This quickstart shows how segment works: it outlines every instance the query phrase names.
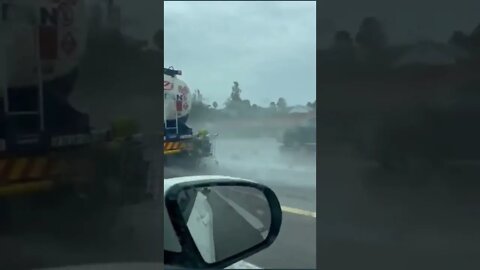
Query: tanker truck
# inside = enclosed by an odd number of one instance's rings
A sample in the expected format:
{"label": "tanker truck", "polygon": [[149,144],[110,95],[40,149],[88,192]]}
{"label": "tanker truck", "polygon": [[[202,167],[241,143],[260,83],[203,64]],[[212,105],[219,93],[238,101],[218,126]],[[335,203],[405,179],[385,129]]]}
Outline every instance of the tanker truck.
{"label": "tanker truck", "polygon": [[[111,227],[117,207],[146,199],[148,162],[144,158],[138,134],[121,132],[128,123],[115,123],[103,130],[94,130],[90,125],[90,116],[75,109],[68,99],[74,89],[79,73],[79,62],[84,51],[86,33],[85,2],[80,0],[16,0],[10,1],[0,0],[1,15],[0,62],[0,224],[5,229],[11,229],[18,214],[34,208],[57,209],[65,213],[54,215],[66,219],[56,223],[64,230],[69,219],[73,228],[86,227],[85,220],[97,220],[107,228]],[[23,224],[28,223],[22,213]]]}
{"label": "tanker truck", "polygon": [[163,147],[164,161],[167,166],[177,166],[192,168],[198,167],[204,158],[213,157],[213,146],[212,141],[213,137],[207,131],[202,130],[194,134],[193,129],[187,125],[188,118],[192,105],[192,96],[188,87],[185,82],[178,78],[182,73],[180,70],[176,70],[172,67],[168,68],[164,68],[164,110],[163,133],[164,140]]}

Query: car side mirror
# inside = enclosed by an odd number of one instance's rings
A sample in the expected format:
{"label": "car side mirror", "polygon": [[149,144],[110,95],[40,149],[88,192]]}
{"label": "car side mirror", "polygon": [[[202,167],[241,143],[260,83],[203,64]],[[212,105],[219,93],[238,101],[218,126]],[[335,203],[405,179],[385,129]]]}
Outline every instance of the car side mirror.
{"label": "car side mirror", "polygon": [[258,183],[240,179],[206,176],[194,181],[188,180],[188,177],[170,179],[166,179],[164,183],[176,183],[165,187],[165,203],[167,214],[164,218],[169,218],[179,242],[180,249],[173,251],[165,250],[165,264],[193,268],[224,268],[248,257],[270,246],[279,234],[282,221],[282,211],[277,197],[271,189]]}

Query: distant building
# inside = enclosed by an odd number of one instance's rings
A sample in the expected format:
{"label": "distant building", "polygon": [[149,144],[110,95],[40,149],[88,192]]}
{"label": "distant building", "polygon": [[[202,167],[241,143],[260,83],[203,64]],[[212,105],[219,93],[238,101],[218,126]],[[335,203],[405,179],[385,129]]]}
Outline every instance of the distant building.
{"label": "distant building", "polygon": [[300,122],[304,120],[315,116],[315,110],[307,106],[296,105],[298,106],[289,107],[289,111],[288,115],[283,117],[281,121],[285,123],[290,123],[290,125],[294,126]]}
{"label": "distant building", "polygon": [[289,113],[292,114],[307,114],[311,112],[312,110],[312,109],[306,106],[297,105],[289,108]]}

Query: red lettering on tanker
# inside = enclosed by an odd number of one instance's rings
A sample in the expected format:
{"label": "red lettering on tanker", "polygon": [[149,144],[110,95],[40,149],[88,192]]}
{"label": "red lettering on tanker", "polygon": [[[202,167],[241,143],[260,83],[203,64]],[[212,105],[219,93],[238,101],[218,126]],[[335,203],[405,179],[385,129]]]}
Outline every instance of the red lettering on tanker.
{"label": "red lettering on tanker", "polygon": [[173,88],[173,83],[172,83],[168,81],[164,81],[164,90],[172,90]]}
{"label": "red lettering on tanker", "polygon": [[179,86],[179,89],[178,90],[182,97],[182,99],[186,105],[188,96],[187,94],[189,93],[189,88],[186,86]]}
{"label": "red lettering on tanker", "polygon": [[182,95],[186,97],[189,92],[189,90],[187,86],[179,86],[179,91]]}
{"label": "red lettering on tanker", "polygon": [[184,111],[188,110],[189,106],[188,105],[188,98],[189,88],[186,86],[179,86],[178,88],[178,92],[180,93],[177,97],[177,101],[179,101],[182,103],[177,104],[177,110],[180,111]]}

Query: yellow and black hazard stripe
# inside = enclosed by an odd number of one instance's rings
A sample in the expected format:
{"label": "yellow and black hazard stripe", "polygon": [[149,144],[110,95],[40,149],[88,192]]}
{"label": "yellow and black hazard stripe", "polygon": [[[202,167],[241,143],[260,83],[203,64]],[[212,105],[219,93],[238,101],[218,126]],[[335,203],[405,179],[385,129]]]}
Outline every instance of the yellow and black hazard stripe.
{"label": "yellow and black hazard stripe", "polygon": [[54,158],[47,156],[42,156],[38,157],[30,157],[16,158],[0,159],[0,196],[10,195],[52,189],[55,179],[66,176],[66,181],[75,181],[72,177],[79,176],[85,176],[90,177],[91,162],[78,159],[68,161],[63,158],[58,157]]}
{"label": "yellow and black hazard stripe", "polygon": [[21,193],[43,189],[49,189],[53,184],[49,178],[55,170],[57,164],[46,157],[27,157],[23,158],[0,159],[0,196],[5,195],[10,195],[16,193]]}
{"label": "yellow and black hazard stripe", "polygon": [[180,153],[184,148],[184,143],[182,142],[164,142],[163,145],[164,153],[165,155],[174,154]]}
{"label": "yellow and black hazard stripe", "polygon": [[42,178],[48,175],[54,165],[53,162],[46,157],[40,157],[30,158],[27,157],[23,158],[0,159],[0,183],[20,181],[37,179]]}

